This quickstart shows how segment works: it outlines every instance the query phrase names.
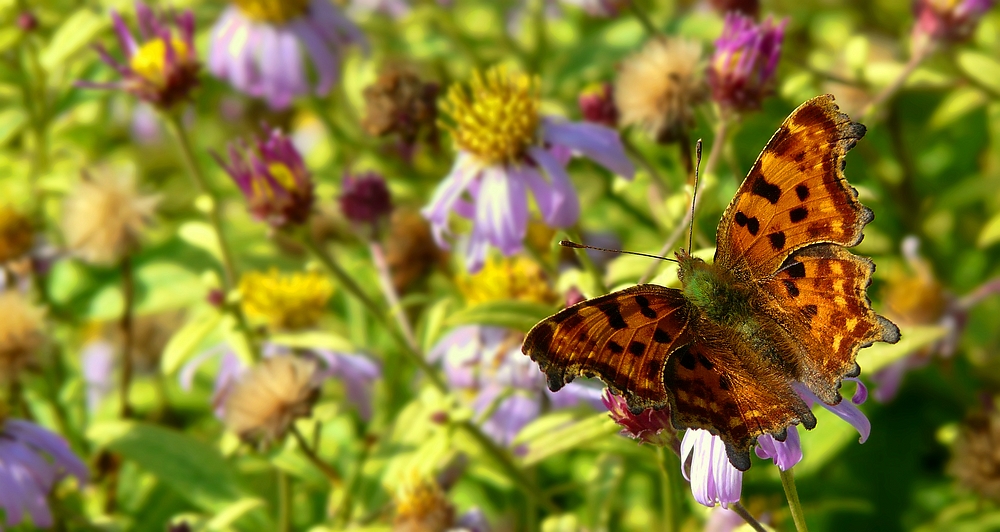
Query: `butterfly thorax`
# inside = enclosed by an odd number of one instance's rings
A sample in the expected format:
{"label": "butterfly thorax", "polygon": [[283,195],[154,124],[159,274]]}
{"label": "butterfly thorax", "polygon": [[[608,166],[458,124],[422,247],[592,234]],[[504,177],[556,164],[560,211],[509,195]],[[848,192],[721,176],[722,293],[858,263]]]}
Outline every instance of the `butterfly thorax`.
{"label": "butterfly thorax", "polygon": [[743,284],[727,271],[681,250],[676,253],[679,263],[678,276],[682,284],[682,292],[686,300],[707,318],[719,324],[734,327],[736,330],[750,336],[758,327],[751,306],[751,293]]}

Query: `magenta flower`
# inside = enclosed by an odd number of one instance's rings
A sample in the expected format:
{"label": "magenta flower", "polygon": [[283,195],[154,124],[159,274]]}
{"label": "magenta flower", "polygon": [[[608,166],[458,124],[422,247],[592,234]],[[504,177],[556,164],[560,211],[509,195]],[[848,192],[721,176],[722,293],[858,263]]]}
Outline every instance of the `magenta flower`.
{"label": "magenta flower", "polygon": [[[321,96],[327,94],[339,79],[341,58],[346,47],[355,44],[367,49],[366,40],[360,29],[344,16],[336,6],[327,0],[240,0],[225,10],[213,28],[208,66],[214,75],[227,81],[237,89],[252,96],[265,99],[273,109],[282,109],[289,106],[294,98],[311,92]],[[311,59],[317,78],[315,85],[308,80],[302,56],[303,48]]]}
{"label": "magenta flower", "polygon": [[60,436],[28,421],[16,419],[5,419],[0,430],[0,509],[4,511],[6,525],[12,527],[23,523],[26,512],[35,528],[47,528],[53,526],[53,518],[48,505],[48,497],[56,483],[68,475],[76,477],[79,483],[87,482],[89,475],[86,466],[72,451],[66,441]]}
{"label": "magenta flower", "polygon": [[971,35],[982,16],[996,5],[996,0],[917,0],[912,4],[916,20],[912,32],[912,37],[916,43],[922,43],[929,39],[950,42],[958,42],[966,39]]}
{"label": "magenta flower", "polygon": [[190,11],[185,11],[175,18],[174,23],[179,31],[175,36],[165,19],[158,18],[148,6],[138,1],[136,11],[142,43],[137,42],[119,14],[113,10],[111,15],[120,46],[126,57],[126,63],[117,62],[100,44],[94,46],[103,61],[114,68],[123,77],[120,81],[108,83],[77,82],[78,86],[90,88],[119,89],[127,91],[160,109],[169,109],[178,103],[189,99],[190,92],[198,85],[199,64],[193,42],[194,18]]}
{"label": "magenta flower", "polygon": [[580,93],[578,103],[585,121],[603,125],[613,129],[617,127],[619,113],[615,103],[612,84],[606,82],[590,88]]}
{"label": "magenta flower", "polygon": [[384,178],[373,172],[354,175],[346,175],[343,180],[341,193],[339,199],[341,210],[347,219],[358,225],[375,227],[391,213],[393,207],[389,189]]}
{"label": "magenta flower", "polygon": [[770,17],[758,26],[751,18],[735,13],[728,13],[725,18],[722,35],[715,43],[716,49],[708,68],[707,79],[714,99],[720,106],[737,111],[757,109],[771,88],[771,83],[778,64],[787,18],[776,25]]}
{"label": "magenta flower", "polygon": [[670,422],[669,407],[659,410],[647,409],[637,415],[630,411],[624,398],[618,395],[613,394],[606,387],[601,397],[604,406],[608,409],[611,419],[623,427],[619,434],[632,438],[640,443],[647,443],[659,446],[673,445],[677,443],[676,434]]}
{"label": "magenta flower", "polygon": [[452,87],[441,109],[453,119],[448,127],[459,150],[453,169],[436,190],[428,206],[422,211],[431,223],[436,242],[443,248],[449,248],[449,219],[452,212],[473,221],[473,227],[466,251],[466,266],[471,273],[477,271],[483,266],[488,246],[497,247],[506,257],[519,253],[526,233],[529,216],[528,191],[533,195],[544,222],[553,227],[566,227],[575,223],[579,215],[579,201],[566,169],[567,161],[576,153],[585,155],[612,171],[630,179],[634,172],[616,131],[596,124],[566,122],[540,115],[537,81],[525,75],[511,76],[503,68],[493,68],[484,75],[476,74],[471,84],[471,94],[460,86]]}
{"label": "magenta flower", "polygon": [[312,180],[301,156],[289,138],[282,134],[279,129],[274,129],[268,138],[255,140],[252,148],[243,143],[229,146],[229,165],[218,154],[213,154],[218,162],[230,175],[247,199],[249,209],[256,219],[266,222],[276,228],[302,224],[310,217],[314,200],[314,193]]}

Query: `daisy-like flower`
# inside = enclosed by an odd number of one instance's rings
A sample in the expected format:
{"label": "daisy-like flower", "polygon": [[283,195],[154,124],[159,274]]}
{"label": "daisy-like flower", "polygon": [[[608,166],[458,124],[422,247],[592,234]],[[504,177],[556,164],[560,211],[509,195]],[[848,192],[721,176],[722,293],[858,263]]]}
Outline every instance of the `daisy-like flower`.
{"label": "daisy-like flower", "polygon": [[229,145],[229,165],[222,157],[215,155],[216,160],[231,176],[246,198],[249,210],[255,218],[277,228],[306,223],[313,209],[314,199],[313,182],[301,156],[289,138],[275,128],[266,139],[255,139],[252,149],[244,143]]}
{"label": "daisy-like flower", "polygon": [[636,125],[658,142],[671,142],[680,138],[694,125],[694,106],[706,98],[706,88],[701,77],[701,45],[696,42],[678,38],[661,38],[651,40],[638,52],[625,59],[618,72],[614,85],[614,101],[620,115],[619,123],[623,126]]}
{"label": "daisy-like flower", "polygon": [[[430,361],[442,361],[447,380],[453,389],[461,390],[477,414],[492,413],[483,423],[483,431],[501,445],[509,446],[521,429],[538,416],[546,402],[555,408],[566,408],[583,402],[599,409],[601,404],[598,389],[573,382],[555,393],[548,390],[544,376],[533,362],[519,351],[525,335],[521,332],[495,326],[465,325],[452,331],[436,344],[429,354]],[[556,296],[551,290],[539,265],[524,257],[491,260],[480,272],[460,282],[459,287],[470,305],[501,300],[515,300],[552,303]]]}
{"label": "daisy-like flower", "polygon": [[596,124],[565,122],[541,115],[538,80],[525,75],[512,75],[500,66],[483,73],[475,73],[468,91],[459,84],[451,88],[441,109],[452,119],[445,127],[450,131],[459,152],[451,172],[437,188],[430,203],[422,212],[431,222],[437,244],[448,248],[449,216],[453,212],[474,222],[466,254],[466,264],[470,272],[478,271],[483,265],[488,247],[493,246],[509,257],[522,249],[529,217],[528,191],[532,194],[546,224],[555,227],[566,227],[576,222],[579,215],[579,200],[567,173],[566,164],[574,152],[584,154],[622,177],[631,178],[635,170],[625,153],[616,131]]}
{"label": "daisy-like flower", "polygon": [[106,84],[83,82],[78,84],[83,87],[117,89],[126,90],[146,102],[160,109],[168,109],[188,99],[192,90],[197,87],[200,68],[193,40],[194,30],[194,15],[188,10],[178,15],[173,22],[177,29],[176,35],[165,18],[158,18],[149,7],[140,2],[136,4],[136,13],[142,42],[137,42],[119,14],[112,11],[113,24],[119,43],[127,61],[123,63],[118,62],[100,45],[95,46],[103,61],[113,67],[122,77],[120,81]]}
{"label": "daisy-like flower", "polygon": [[0,207],[0,265],[21,258],[30,252],[34,245],[35,237],[33,224],[30,219],[8,206],[4,205]]}
{"label": "daisy-like flower", "polygon": [[[341,61],[345,48],[351,45],[368,46],[360,29],[344,16],[330,0],[233,0],[233,4],[224,11],[212,30],[208,67],[215,76],[222,78],[244,93],[265,99],[274,110],[288,107],[294,98],[311,92],[321,96],[327,94],[339,78]],[[309,82],[303,59],[303,49],[310,58],[317,78],[315,83]]]}
{"label": "daisy-like flower", "polygon": [[327,277],[317,272],[304,272],[282,273],[273,268],[267,272],[248,272],[243,274],[239,286],[242,307],[249,318],[262,318],[273,330],[299,330],[315,327],[327,309],[327,305],[334,292],[334,287]]}
{"label": "daisy-like flower", "polygon": [[[681,442],[681,452],[682,474],[690,481],[692,493],[700,504],[711,507],[718,503],[725,507],[740,500],[743,473],[730,463],[722,439],[703,429],[688,429]],[[794,382],[793,387],[809,407],[817,403],[851,424],[860,434],[860,443],[865,443],[870,433],[870,420],[856,407],[867,399],[867,390],[859,379],[845,379],[857,382],[857,389],[853,397],[836,405],[829,405],[821,401],[803,385]],[[771,435],[759,436],[755,452],[759,457],[773,460],[782,471],[791,468],[803,458],[797,426],[788,427],[784,441],[779,441]],[[685,466],[690,456],[690,468]]]}
{"label": "daisy-like flower", "polygon": [[83,178],[67,196],[63,208],[62,230],[68,246],[73,253],[86,262],[101,265],[114,265],[139,248],[143,234],[152,220],[155,209],[160,200],[159,195],[143,195],[138,191],[136,180],[130,173],[111,170],[95,175],[84,173]]}
{"label": "daisy-like flower", "polygon": [[714,100],[724,109],[743,111],[757,109],[772,89],[772,80],[778,66],[787,18],[776,24],[770,17],[759,25],[751,18],[735,13],[730,13],[725,17],[722,35],[715,43],[716,49],[709,65],[707,79]]}
{"label": "daisy-like flower", "polygon": [[15,290],[0,291],[0,364],[0,383],[6,383],[18,378],[23,371],[36,366],[38,353],[45,344],[46,332],[44,317],[44,310],[30,302],[23,294]]}
{"label": "daisy-like flower", "polygon": [[17,419],[6,419],[0,411],[0,507],[5,515],[4,522],[8,527],[14,527],[24,522],[27,516],[34,528],[48,528],[54,525],[53,517],[48,505],[48,498],[55,485],[67,476],[74,476],[81,485],[90,478],[86,466],[72,451],[66,441],[60,436],[28,421]]}
{"label": "daisy-like flower", "polygon": [[912,4],[916,20],[912,32],[912,38],[915,45],[921,45],[931,40],[954,43],[965,40],[971,35],[982,16],[996,5],[996,0],[917,0]]}

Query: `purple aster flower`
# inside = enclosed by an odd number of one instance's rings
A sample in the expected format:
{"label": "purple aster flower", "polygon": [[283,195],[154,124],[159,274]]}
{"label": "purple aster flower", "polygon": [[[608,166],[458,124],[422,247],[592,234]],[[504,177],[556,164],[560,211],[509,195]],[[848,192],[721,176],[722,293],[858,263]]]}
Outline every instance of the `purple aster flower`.
{"label": "purple aster flower", "polygon": [[446,125],[453,137],[459,152],[452,170],[436,190],[428,206],[422,211],[430,222],[438,245],[448,249],[449,219],[451,212],[472,220],[473,227],[466,252],[466,265],[471,273],[483,266],[488,246],[496,247],[507,257],[520,251],[526,233],[529,214],[528,193],[532,194],[544,221],[552,227],[566,227],[575,223],[579,215],[579,201],[566,169],[567,161],[575,154],[582,154],[623,177],[631,178],[635,168],[626,156],[617,131],[595,124],[565,122],[541,115],[537,80],[525,75],[511,75],[497,66],[483,75],[476,73],[470,85],[471,93],[461,86],[452,87],[441,109],[451,117],[451,125]]}
{"label": "purple aster flower", "polygon": [[[704,430],[691,428],[685,432],[681,445],[682,472],[691,483],[692,492],[698,502],[706,506],[714,506],[717,501],[724,507],[739,500],[743,474],[730,463],[721,439]],[[867,388],[857,378],[849,378],[858,385],[855,393],[850,400],[842,400],[838,405],[829,405],[821,401],[801,383],[793,383],[793,388],[811,408],[816,402],[851,424],[860,433],[860,443],[865,443],[870,433],[870,420],[855,406],[864,403],[868,396]],[[785,441],[779,441],[769,434],[758,437],[756,453],[759,457],[772,460],[782,471],[791,468],[803,458],[797,426],[790,426],[787,430]],[[690,470],[683,466],[691,456]]]}
{"label": "purple aster flower", "polygon": [[935,40],[949,42],[959,42],[966,39],[971,35],[982,16],[996,5],[996,0],[917,0],[912,4],[915,17],[915,24],[912,31],[912,37],[915,43],[922,44],[929,40]]}
{"label": "purple aster flower", "polygon": [[230,175],[246,197],[249,209],[256,219],[266,222],[276,228],[303,224],[310,216],[314,201],[313,182],[301,156],[289,138],[274,128],[268,138],[255,140],[252,148],[243,143],[228,146],[229,164],[220,156],[213,154],[218,162]]}
{"label": "purple aster flower", "polygon": [[776,25],[770,17],[758,26],[751,18],[735,13],[726,14],[722,36],[715,42],[716,50],[708,67],[707,78],[714,99],[720,106],[737,111],[757,109],[771,88],[771,82],[778,64],[787,18]]}
{"label": "purple aster flower", "polygon": [[126,57],[126,63],[117,62],[101,45],[94,45],[103,61],[113,67],[122,77],[120,81],[109,83],[78,82],[78,87],[118,89],[125,90],[160,109],[168,109],[189,98],[191,91],[197,86],[200,67],[193,42],[194,20],[193,14],[188,10],[177,16],[174,21],[179,35],[174,35],[165,19],[158,18],[149,7],[140,2],[136,4],[136,11],[142,43],[137,42],[118,13],[112,11],[113,24],[120,46]]}
{"label": "purple aster flower", "polygon": [[457,328],[440,340],[429,353],[429,360],[442,362],[450,387],[472,393],[471,405],[477,414],[492,412],[483,425],[484,431],[500,444],[508,446],[522,429],[539,415],[545,402],[555,408],[566,408],[585,403],[596,409],[600,408],[600,390],[577,383],[571,383],[558,392],[552,392],[547,389],[544,376],[529,358],[520,353],[523,334],[500,327],[469,325]]}
{"label": "purple aster flower", "polygon": [[53,525],[53,518],[48,505],[48,497],[56,483],[68,475],[76,477],[79,483],[87,482],[89,475],[86,466],[72,451],[66,441],[60,436],[28,421],[16,419],[5,419],[0,430],[0,509],[4,511],[6,525],[12,527],[24,522],[26,512],[35,528],[47,528]]}
{"label": "purple aster flower", "polygon": [[[213,28],[208,66],[213,74],[228,81],[237,89],[252,96],[264,98],[274,110],[288,107],[294,98],[312,92],[321,96],[327,94],[339,78],[341,58],[347,45],[358,45],[367,49],[366,39],[358,27],[345,17],[336,6],[327,0],[234,0],[234,4],[225,10]],[[302,52],[303,48],[311,59],[317,78],[315,85],[308,80]]]}

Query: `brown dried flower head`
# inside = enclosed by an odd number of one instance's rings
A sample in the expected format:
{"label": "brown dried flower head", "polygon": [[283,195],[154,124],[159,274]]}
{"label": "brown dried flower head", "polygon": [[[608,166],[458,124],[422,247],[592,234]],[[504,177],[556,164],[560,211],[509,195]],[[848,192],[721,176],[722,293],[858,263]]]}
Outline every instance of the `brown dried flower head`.
{"label": "brown dried flower head", "polygon": [[701,77],[701,47],[699,43],[679,38],[658,38],[650,41],[638,52],[625,59],[619,69],[614,88],[615,103],[620,114],[620,126],[634,125],[640,127],[658,142],[668,142],[679,139],[694,123],[694,106],[705,99],[707,94],[706,87]]}
{"label": "brown dried flower head", "polygon": [[959,484],[987,498],[1000,502],[1000,412],[994,410],[988,414],[978,413],[966,421],[955,444],[949,469],[956,478]]}
{"label": "brown dried flower head", "polygon": [[436,266],[444,266],[447,261],[447,252],[439,248],[434,242],[429,223],[418,211],[407,209],[395,209],[390,220],[390,233],[386,241],[386,255],[394,286],[397,292],[404,293],[416,282],[427,275]]}
{"label": "brown dried flower head", "polygon": [[95,176],[84,173],[82,181],[68,194],[63,209],[63,230],[67,245],[80,258],[93,264],[110,265],[117,263],[139,247],[142,234],[151,222],[156,206],[160,199],[158,195],[143,195],[139,193],[135,179],[129,173],[105,172]]}
{"label": "brown dried flower head", "polygon": [[283,437],[296,419],[309,416],[313,405],[318,396],[320,384],[316,362],[291,355],[278,355],[263,360],[256,366],[243,373],[226,398],[224,420],[227,428],[244,440],[267,446]]}
{"label": "brown dried flower head", "polygon": [[441,489],[434,480],[425,477],[413,471],[397,490],[396,499],[396,516],[393,523],[393,532],[443,532],[451,529],[455,524],[455,510]]}
{"label": "brown dried flower head", "polygon": [[34,242],[34,228],[30,219],[8,206],[0,206],[0,264],[23,257],[32,249]]}
{"label": "brown dried flower head", "polygon": [[393,67],[383,72],[374,83],[364,90],[366,110],[362,125],[369,134],[380,137],[396,133],[405,144],[413,144],[424,131],[430,138],[436,134],[437,109],[436,101],[439,90],[438,84],[424,82],[415,74],[403,68]]}
{"label": "brown dried flower head", "polygon": [[34,305],[20,292],[11,290],[0,293],[0,366],[0,382],[8,382],[17,378],[21,372],[36,365],[36,357],[45,342],[44,310]]}

